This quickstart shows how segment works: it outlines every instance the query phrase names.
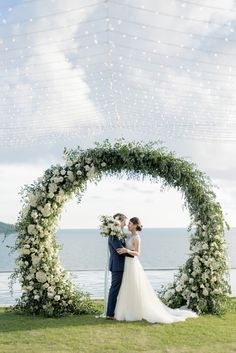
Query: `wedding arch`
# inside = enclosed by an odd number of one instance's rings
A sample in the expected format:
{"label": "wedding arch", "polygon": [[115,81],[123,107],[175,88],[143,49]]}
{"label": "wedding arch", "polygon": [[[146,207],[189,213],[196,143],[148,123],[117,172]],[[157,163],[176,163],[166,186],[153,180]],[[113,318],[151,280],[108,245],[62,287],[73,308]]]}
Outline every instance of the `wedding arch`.
{"label": "wedding arch", "polygon": [[75,149],[64,149],[63,157],[65,164],[52,166],[45,171],[44,175],[30,185],[25,185],[21,192],[23,204],[16,226],[18,233],[18,237],[14,249],[19,251],[15,270],[12,276],[12,284],[17,277],[22,285],[22,294],[13,309],[20,311],[51,316],[58,316],[70,313],[88,313],[93,311],[93,304],[88,294],[75,289],[68,274],[63,269],[60,262],[55,236],[60,215],[66,202],[75,195],[80,199],[85,191],[88,181],[98,182],[105,175],[114,175],[120,178],[124,176],[134,179],[142,179],[147,178],[152,182],[161,183],[162,187],[173,187],[182,193],[185,207],[189,210],[191,221],[189,228],[190,236],[190,252],[189,257],[184,265],[180,267],[172,283],[164,288],[159,294],[169,306],[174,307],[185,305],[200,313],[210,313],[217,314],[225,311],[230,289],[227,279],[228,274],[226,247],[224,236],[224,227],[225,223],[220,204],[216,200],[209,178],[191,163],[160,146],[158,142],[145,143],[141,142],[126,142],[123,138],[112,143],[108,140],[94,144],[94,147],[83,150],[79,147]]}

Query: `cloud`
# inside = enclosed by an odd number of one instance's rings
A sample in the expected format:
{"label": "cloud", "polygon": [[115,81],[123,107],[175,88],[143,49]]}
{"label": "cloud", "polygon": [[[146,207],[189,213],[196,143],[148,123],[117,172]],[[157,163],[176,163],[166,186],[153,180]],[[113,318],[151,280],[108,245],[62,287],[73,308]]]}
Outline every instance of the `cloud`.
{"label": "cloud", "polygon": [[[104,119],[94,101],[90,96],[91,90],[86,81],[86,74],[84,65],[75,65],[70,57],[73,52],[80,56],[80,48],[91,44],[91,37],[78,39],[74,38],[80,26],[79,22],[84,22],[94,11],[95,7],[88,8],[86,12],[79,9],[78,1],[70,1],[66,8],[63,2],[59,1],[52,4],[44,2],[36,2],[27,8],[27,20],[32,16],[32,20],[23,21],[26,17],[22,6],[17,7],[11,12],[7,14],[7,30],[2,31],[2,38],[0,47],[3,54],[0,72],[3,82],[1,93],[3,103],[0,107],[1,121],[1,141],[13,146],[18,144],[18,141],[24,144],[31,144],[56,141],[63,135],[73,137],[75,130],[87,131],[92,124],[103,123]],[[33,33],[24,36],[23,33]],[[50,13],[59,15],[50,16]],[[60,28],[52,31],[53,28]],[[75,10],[71,12],[70,8]]]}

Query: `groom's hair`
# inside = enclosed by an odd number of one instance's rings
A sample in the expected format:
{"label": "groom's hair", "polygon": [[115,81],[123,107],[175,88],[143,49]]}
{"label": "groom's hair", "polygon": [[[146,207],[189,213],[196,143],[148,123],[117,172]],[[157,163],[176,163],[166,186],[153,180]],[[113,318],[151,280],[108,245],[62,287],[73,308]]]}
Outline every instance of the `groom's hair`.
{"label": "groom's hair", "polygon": [[118,213],[114,215],[113,218],[117,218],[121,221],[123,221],[128,218],[123,214],[122,213]]}

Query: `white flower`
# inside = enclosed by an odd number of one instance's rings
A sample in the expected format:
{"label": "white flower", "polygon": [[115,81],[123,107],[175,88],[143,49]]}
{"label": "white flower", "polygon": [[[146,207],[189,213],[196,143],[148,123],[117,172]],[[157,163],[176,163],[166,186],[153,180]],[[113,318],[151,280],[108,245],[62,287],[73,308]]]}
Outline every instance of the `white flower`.
{"label": "white flower", "polygon": [[188,279],[189,278],[187,274],[186,273],[182,273],[181,278],[183,282],[186,282]]}
{"label": "white flower", "polygon": [[83,174],[79,169],[77,172],[77,176],[78,174],[79,176]]}
{"label": "white flower", "polygon": [[60,203],[63,201],[63,196],[59,195],[56,196],[56,200],[59,204]]}
{"label": "white flower", "polygon": [[204,250],[207,250],[208,248],[208,244],[204,243],[202,246],[203,251]]}
{"label": "white flower", "polygon": [[95,168],[96,167],[92,166],[91,167],[87,173],[87,177],[89,178],[93,178],[95,176],[96,172]]}
{"label": "white flower", "polygon": [[70,160],[69,159],[66,163],[66,166],[71,167],[73,164],[74,163]]}
{"label": "white flower", "polygon": [[58,185],[57,187],[56,183],[53,183],[49,185],[49,192],[55,193],[58,189]]}
{"label": "white flower", "polygon": [[203,295],[206,296],[208,295],[208,291],[205,287],[203,290]]}
{"label": "white flower", "polygon": [[30,206],[35,207],[37,206],[38,197],[36,195],[32,194],[29,196],[29,200]]}
{"label": "white flower", "polygon": [[28,289],[26,290],[30,292],[31,291],[34,289],[33,286],[27,286],[26,289]]}
{"label": "white flower", "polygon": [[47,281],[47,277],[45,273],[41,271],[37,271],[39,272],[36,272],[36,278],[38,282],[43,283]]}
{"label": "white flower", "polygon": [[182,290],[182,286],[178,285],[176,287],[176,291],[179,292],[183,291]]}
{"label": "white flower", "polygon": [[49,217],[52,211],[51,209],[51,205],[50,203],[46,203],[42,209],[41,208],[41,213],[42,213],[44,217]]}
{"label": "white flower", "polygon": [[54,299],[55,301],[59,301],[60,299],[60,295],[55,295]]}
{"label": "white flower", "polygon": [[21,251],[22,254],[25,255],[29,255],[30,254],[30,250],[25,248],[22,248]]}
{"label": "white flower", "polygon": [[104,162],[102,162],[101,165],[102,167],[106,167],[104,166],[108,165]]}
{"label": "white flower", "polygon": [[32,264],[34,267],[37,266],[41,259],[40,257],[34,254],[31,255],[32,263]]}
{"label": "white flower", "polygon": [[72,183],[74,180],[74,176],[73,172],[69,170],[67,173],[68,178]]}
{"label": "white flower", "polygon": [[32,235],[36,235],[37,234],[37,230],[34,224],[29,224],[27,228],[28,232],[28,234]]}
{"label": "white flower", "polygon": [[34,298],[35,300],[39,300],[40,296],[39,295],[35,295]]}
{"label": "white flower", "polygon": [[91,165],[85,165],[84,168],[86,171],[89,171],[91,167],[89,166]]}

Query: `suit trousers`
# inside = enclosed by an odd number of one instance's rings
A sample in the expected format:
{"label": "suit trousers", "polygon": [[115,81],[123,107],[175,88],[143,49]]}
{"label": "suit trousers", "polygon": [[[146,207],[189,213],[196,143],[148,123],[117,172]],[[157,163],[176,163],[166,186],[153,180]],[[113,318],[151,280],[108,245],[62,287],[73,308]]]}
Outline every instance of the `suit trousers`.
{"label": "suit trousers", "polygon": [[111,286],[109,292],[107,310],[107,316],[113,317],[117,300],[117,298],[122,281],[123,273],[123,271],[113,271],[111,272],[112,276],[111,281]]}

